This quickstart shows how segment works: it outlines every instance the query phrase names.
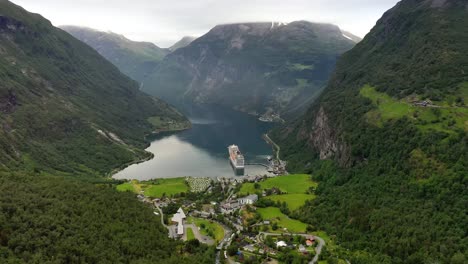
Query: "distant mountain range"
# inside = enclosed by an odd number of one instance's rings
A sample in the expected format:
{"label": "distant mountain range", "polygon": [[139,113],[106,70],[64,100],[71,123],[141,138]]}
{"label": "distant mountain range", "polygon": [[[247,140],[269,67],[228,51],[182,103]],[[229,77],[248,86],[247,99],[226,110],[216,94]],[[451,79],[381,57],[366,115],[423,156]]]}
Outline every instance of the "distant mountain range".
{"label": "distant mountain range", "polygon": [[180,102],[213,103],[224,105],[241,111],[258,114],[271,113],[287,114],[303,110],[320,92],[333,69],[338,56],[353,47],[356,37],[348,33],[343,33],[337,26],[299,21],[287,24],[275,23],[248,23],[221,25],[215,27],[206,34],[195,40],[187,46],[176,50],[165,57],[156,71],[145,80],[144,91],[176,104]]}
{"label": "distant mountain range", "polygon": [[118,52],[119,56],[115,56],[116,47],[138,46],[142,44],[135,42],[130,45],[128,40],[118,35],[80,28],[62,27],[79,39],[92,46],[129,76],[142,83],[142,90],[175,104],[186,103],[215,103],[242,111],[256,114],[277,113],[290,117],[302,112],[318,96],[335,65],[337,58],[344,52],[352,48],[360,39],[350,33],[344,31],[333,25],[300,21],[287,24],[274,22],[262,23],[248,23],[221,25],[217,26],[200,38],[185,37],[170,48],[171,52],[162,59],[158,56],[150,68],[138,66],[133,68],[137,73],[128,70],[129,65],[149,65],[146,61],[135,62],[136,52]]}
{"label": "distant mountain range", "polygon": [[160,62],[171,50],[160,48],[153,43],[132,41],[116,33],[100,31],[84,27],[72,26],[61,26],[61,28],[80,40],[97,50],[100,54],[120,69],[120,71],[133,79],[141,82],[149,74],[153,72]]}

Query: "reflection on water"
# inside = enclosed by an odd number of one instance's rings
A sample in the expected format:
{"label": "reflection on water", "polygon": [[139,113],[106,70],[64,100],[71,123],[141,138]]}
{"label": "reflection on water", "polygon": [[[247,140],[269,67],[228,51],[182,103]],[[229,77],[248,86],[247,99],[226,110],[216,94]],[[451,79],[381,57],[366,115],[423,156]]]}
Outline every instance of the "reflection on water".
{"label": "reflection on water", "polygon": [[[247,163],[257,162],[266,163],[267,156],[271,155],[272,149],[260,136],[271,128],[270,124],[260,122],[254,117],[241,113],[216,107],[206,107],[200,108],[187,108],[183,111],[190,119],[192,123],[192,129],[176,133],[164,133],[153,137],[151,145],[147,150],[155,154],[155,159],[139,164],[135,164],[116,174],[114,178],[138,179],[143,180],[154,178],[161,178],[186,176],[205,177],[234,177],[234,173],[229,163],[227,147],[231,144],[237,144],[245,156]],[[261,166],[246,166],[245,175],[251,175],[266,174],[266,169]]]}

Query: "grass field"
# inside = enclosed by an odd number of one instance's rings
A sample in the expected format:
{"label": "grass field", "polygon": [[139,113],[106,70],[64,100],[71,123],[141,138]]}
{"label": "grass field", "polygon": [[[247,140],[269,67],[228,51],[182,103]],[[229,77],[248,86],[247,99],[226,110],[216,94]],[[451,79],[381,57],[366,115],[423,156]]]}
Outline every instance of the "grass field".
{"label": "grass field", "polygon": [[194,232],[193,232],[192,228],[187,228],[187,241],[192,240],[196,239],[195,238]]}
{"label": "grass field", "polygon": [[316,196],[312,194],[286,194],[282,195],[276,195],[268,196],[267,199],[274,201],[286,202],[288,205],[289,209],[294,210],[298,209],[299,208],[303,205],[304,205],[306,200],[311,200],[315,199]]}
{"label": "grass field", "polygon": [[239,195],[245,195],[260,192],[264,189],[269,189],[274,187],[278,188],[283,192],[290,194],[305,194],[307,190],[311,187],[317,187],[317,183],[312,181],[310,175],[304,174],[293,174],[271,178],[259,183],[261,187],[255,190],[254,183],[247,183],[243,184],[239,192]]}
{"label": "grass field", "polygon": [[118,191],[131,191],[136,193],[144,192],[144,195],[155,198],[158,197],[162,197],[164,193],[168,196],[185,192],[189,190],[184,178],[172,178],[168,179],[160,179],[149,181],[141,182],[134,180],[118,185],[117,188]]}
{"label": "grass field", "polygon": [[[456,106],[451,103],[445,101],[436,103],[439,107],[421,107],[413,106],[409,101],[395,99],[384,93],[376,91],[374,87],[367,85],[360,89],[360,94],[365,97],[371,99],[374,104],[377,105],[377,109],[367,113],[367,118],[369,122],[378,126],[381,127],[385,121],[392,119],[398,119],[406,116],[415,122],[418,127],[422,130],[432,129],[451,133],[456,128],[461,128],[468,132],[468,108]],[[468,85],[462,85],[460,88],[460,95],[463,99],[468,93]]]}
{"label": "grass field", "polygon": [[258,192],[260,192],[265,189],[270,189],[274,187],[279,188],[283,192],[288,194],[268,196],[264,198],[275,201],[286,202],[290,210],[296,210],[304,204],[306,200],[310,200],[315,198],[315,195],[310,194],[306,194],[310,187],[317,187],[317,183],[311,180],[311,176],[304,174],[292,174],[294,175],[278,176],[280,177],[270,178],[260,183],[260,188],[255,190],[254,183],[246,183],[242,185],[239,194],[241,196]]}
{"label": "grass field", "polygon": [[284,232],[283,228],[287,228],[288,231],[295,233],[305,233],[307,225],[306,224],[294,219],[292,219],[280,212],[279,208],[273,207],[269,207],[265,208],[258,208],[257,211],[261,216],[263,220],[268,220],[272,221],[272,223],[276,222],[279,227],[276,231],[270,230],[273,232],[277,232],[279,233]]}
{"label": "grass field", "polygon": [[[193,223],[198,227],[200,227],[200,232],[204,235],[209,236],[213,238],[217,241],[221,241],[224,237],[224,230],[221,225],[215,222],[211,222],[208,220],[199,218],[189,217],[186,222]],[[203,229],[202,224],[204,224],[204,228]]]}

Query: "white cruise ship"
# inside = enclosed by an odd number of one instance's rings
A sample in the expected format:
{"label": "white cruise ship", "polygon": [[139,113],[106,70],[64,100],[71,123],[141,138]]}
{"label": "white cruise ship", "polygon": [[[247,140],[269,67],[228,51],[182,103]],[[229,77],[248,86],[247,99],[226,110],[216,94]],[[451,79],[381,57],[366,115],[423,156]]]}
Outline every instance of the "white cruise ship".
{"label": "white cruise ship", "polygon": [[245,164],[244,157],[241,153],[237,145],[232,145],[228,147],[230,162],[235,171],[237,175],[242,175],[244,174]]}

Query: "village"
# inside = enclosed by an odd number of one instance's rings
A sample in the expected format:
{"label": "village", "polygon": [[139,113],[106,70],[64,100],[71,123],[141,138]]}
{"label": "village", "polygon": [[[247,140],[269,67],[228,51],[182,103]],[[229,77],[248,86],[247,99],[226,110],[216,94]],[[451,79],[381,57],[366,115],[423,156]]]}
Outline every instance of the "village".
{"label": "village", "polygon": [[[315,234],[310,226],[288,216],[285,211],[298,209],[306,200],[314,198],[315,183],[310,179],[310,175],[289,175],[270,177],[265,176],[235,177],[231,178],[200,178],[188,177],[180,179],[166,179],[157,184],[153,180],[152,184],[131,182],[126,184],[139,184],[137,197],[141,201],[146,203],[154,208],[155,217],[161,218],[162,224],[168,229],[168,237],[185,241],[196,239],[201,243],[213,246],[218,250],[216,263],[242,263],[248,260],[252,263],[281,263],[285,256],[299,258],[310,263],[318,263],[322,250],[326,243],[325,239]],[[154,192],[155,188],[160,188],[159,194]]]}

